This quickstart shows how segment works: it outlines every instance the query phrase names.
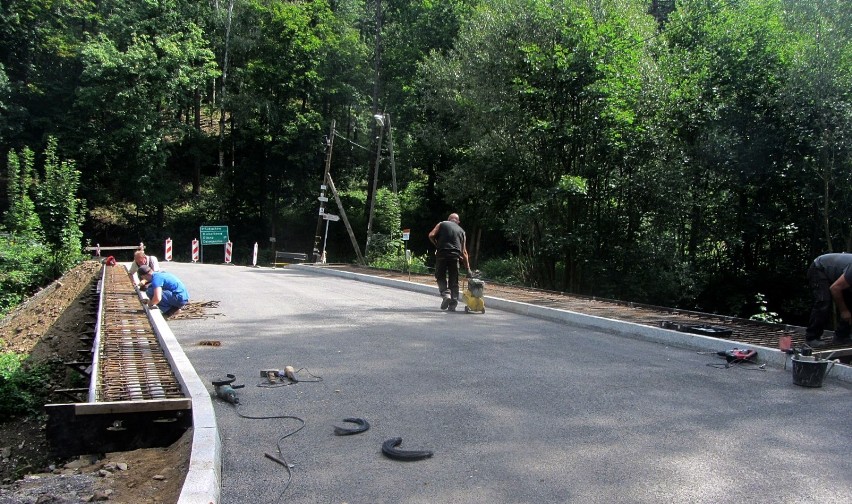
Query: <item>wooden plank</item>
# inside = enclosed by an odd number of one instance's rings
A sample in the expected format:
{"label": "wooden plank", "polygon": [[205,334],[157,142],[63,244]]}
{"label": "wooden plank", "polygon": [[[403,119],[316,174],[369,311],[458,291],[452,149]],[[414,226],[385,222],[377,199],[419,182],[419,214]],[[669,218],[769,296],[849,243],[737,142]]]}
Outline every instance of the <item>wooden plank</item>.
{"label": "wooden plank", "polygon": [[[120,401],[110,402],[78,403],[72,404],[76,416],[128,413],[152,412],[159,411],[192,410],[192,404],[191,399],[187,398],[179,398],[175,399],[150,400],[138,401]],[[64,404],[49,404],[44,407],[46,408],[68,406]]]}
{"label": "wooden plank", "polygon": [[88,251],[97,251],[99,248],[101,251],[108,250],[135,250],[139,249],[139,245],[135,245],[133,246],[112,246],[90,247],[86,247],[85,250]]}

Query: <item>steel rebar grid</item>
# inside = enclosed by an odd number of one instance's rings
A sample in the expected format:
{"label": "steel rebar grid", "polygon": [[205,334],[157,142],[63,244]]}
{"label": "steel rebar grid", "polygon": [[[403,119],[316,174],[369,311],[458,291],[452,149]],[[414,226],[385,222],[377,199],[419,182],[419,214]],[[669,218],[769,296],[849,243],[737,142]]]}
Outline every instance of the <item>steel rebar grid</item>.
{"label": "steel rebar grid", "polygon": [[105,266],[103,319],[101,325],[98,375],[94,378],[97,382],[97,400],[104,402],[180,398],[185,397],[153,330],[131,280],[123,266]]}

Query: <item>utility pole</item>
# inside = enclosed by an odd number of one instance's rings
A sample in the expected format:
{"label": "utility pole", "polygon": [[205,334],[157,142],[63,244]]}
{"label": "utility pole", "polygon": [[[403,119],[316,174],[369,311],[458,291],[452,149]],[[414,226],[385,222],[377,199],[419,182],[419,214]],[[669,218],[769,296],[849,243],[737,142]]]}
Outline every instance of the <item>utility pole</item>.
{"label": "utility pole", "polygon": [[389,114],[385,114],[385,118],[387,122],[388,133],[390,160],[392,179],[392,188],[394,195],[398,195],[395,164],[393,137],[391,123],[391,119]]}
{"label": "utility pole", "polygon": [[368,250],[371,242],[372,234],[372,225],[375,206],[379,167],[381,160],[381,154],[382,142],[384,134],[385,119],[385,115],[376,115],[375,118],[380,123],[379,134],[377,141],[377,145],[375,163],[373,174],[372,187],[371,191],[372,197],[370,200],[368,220],[367,227],[367,234],[365,246],[364,256],[368,257]]}
{"label": "utility pole", "polygon": [[322,254],[319,248],[321,239],[322,227],[323,223],[326,203],[328,199],[325,192],[330,176],[330,170],[336,122],[332,118],[330,131],[327,142],[327,151],[324,169],[324,173],[321,185],[319,212],[315,235],[315,240],[313,250],[315,264],[321,262]]}
{"label": "utility pole", "polygon": [[360,251],[358,243],[348,219],[343,205],[336,190],[333,180],[330,173],[327,178],[327,182],[338,206],[341,218],[343,220],[351,241],[359,263],[366,266],[366,262]]}
{"label": "utility pole", "polygon": [[[382,81],[381,77],[382,59],[382,25],[383,25],[381,0],[375,0],[375,16],[376,28],[374,52],[374,79],[372,95],[372,115],[377,119],[383,115],[379,113],[379,104],[381,93]],[[368,189],[366,205],[370,214],[368,224],[368,228],[364,254],[366,257],[371,239],[371,228],[372,212],[376,196],[374,182],[372,191]],[[377,157],[372,170],[368,175],[368,181],[371,179],[376,180],[379,163],[378,159],[381,148],[382,132],[378,135],[379,146],[377,149]],[[373,131],[385,127],[382,121],[379,128],[373,125]]]}

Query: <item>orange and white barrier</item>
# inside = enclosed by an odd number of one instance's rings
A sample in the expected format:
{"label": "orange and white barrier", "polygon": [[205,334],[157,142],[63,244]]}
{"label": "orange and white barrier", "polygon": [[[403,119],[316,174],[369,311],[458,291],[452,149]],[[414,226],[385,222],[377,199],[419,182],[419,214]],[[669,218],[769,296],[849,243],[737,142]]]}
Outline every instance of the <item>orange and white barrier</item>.
{"label": "orange and white barrier", "polygon": [[193,263],[198,262],[199,258],[199,243],[197,239],[193,239],[192,244],[192,261]]}
{"label": "orange and white barrier", "polygon": [[171,238],[167,238],[165,242],[165,253],[164,255],[165,261],[171,261],[173,256],[172,251],[172,242]]}
{"label": "orange and white barrier", "polygon": [[253,256],[252,263],[253,267],[257,267],[258,246],[258,245],[257,241],[254,245],[253,252]]}
{"label": "orange and white barrier", "polygon": [[233,242],[229,241],[225,244],[225,256],[224,261],[226,264],[230,264],[232,259],[232,243]]}

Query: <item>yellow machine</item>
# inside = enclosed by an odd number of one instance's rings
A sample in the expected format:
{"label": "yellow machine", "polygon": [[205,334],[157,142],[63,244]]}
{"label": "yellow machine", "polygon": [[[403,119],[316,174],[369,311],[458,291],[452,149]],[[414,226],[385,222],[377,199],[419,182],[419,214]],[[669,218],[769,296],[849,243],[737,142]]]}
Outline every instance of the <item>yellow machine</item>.
{"label": "yellow machine", "polygon": [[466,286],[462,294],[463,299],[466,303],[465,310],[466,313],[485,313],[484,292],[484,288],[485,284],[483,280],[473,277],[467,278]]}

